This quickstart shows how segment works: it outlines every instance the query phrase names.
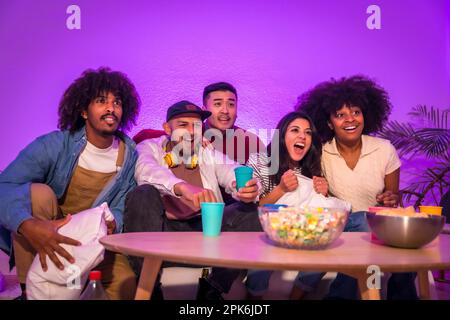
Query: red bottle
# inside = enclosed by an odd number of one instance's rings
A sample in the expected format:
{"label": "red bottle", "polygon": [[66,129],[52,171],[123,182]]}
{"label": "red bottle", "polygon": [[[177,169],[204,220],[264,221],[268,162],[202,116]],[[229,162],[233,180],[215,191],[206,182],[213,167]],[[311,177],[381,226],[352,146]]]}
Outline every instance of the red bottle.
{"label": "red bottle", "polygon": [[80,299],[81,300],[109,300],[109,299],[102,285],[101,280],[101,275],[102,277],[101,271],[91,271],[89,275],[89,282],[83,293],[81,294]]}

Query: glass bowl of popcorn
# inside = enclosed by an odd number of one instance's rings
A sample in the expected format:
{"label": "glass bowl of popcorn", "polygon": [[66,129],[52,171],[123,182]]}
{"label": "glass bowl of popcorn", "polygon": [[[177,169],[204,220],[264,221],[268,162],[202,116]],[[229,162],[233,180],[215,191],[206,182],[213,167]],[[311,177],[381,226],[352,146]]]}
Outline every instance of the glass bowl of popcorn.
{"label": "glass bowl of popcorn", "polygon": [[301,207],[291,207],[284,205],[263,205],[258,208],[259,212],[259,218],[264,231],[273,244],[279,246],[289,248],[316,250],[325,248],[335,241],[343,231],[349,215],[349,211],[341,208]]}

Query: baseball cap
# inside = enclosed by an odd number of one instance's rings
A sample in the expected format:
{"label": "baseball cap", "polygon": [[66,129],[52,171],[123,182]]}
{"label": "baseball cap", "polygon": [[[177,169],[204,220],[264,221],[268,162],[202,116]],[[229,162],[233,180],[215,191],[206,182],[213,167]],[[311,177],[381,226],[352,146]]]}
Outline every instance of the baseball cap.
{"label": "baseball cap", "polygon": [[202,120],[203,121],[211,115],[211,112],[203,110],[199,107],[193,103],[186,100],[184,100],[176,103],[169,107],[167,111],[166,117],[166,121],[168,121],[172,118],[178,115],[190,113],[199,114]]}

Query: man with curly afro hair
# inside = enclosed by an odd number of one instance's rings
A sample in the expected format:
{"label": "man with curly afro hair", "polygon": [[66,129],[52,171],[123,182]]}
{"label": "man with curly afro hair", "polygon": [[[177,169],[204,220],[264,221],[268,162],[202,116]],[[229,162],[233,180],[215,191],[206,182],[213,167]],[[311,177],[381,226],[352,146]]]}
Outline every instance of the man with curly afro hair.
{"label": "man with curly afro hair", "polygon": [[[323,142],[321,163],[323,173],[328,182],[330,194],[351,203],[352,211],[344,231],[369,231],[365,215],[369,208],[377,206],[394,207],[398,205],[399,199],[400,160],[394,147],[389,141],[372,135],[381,130],[391,111],[392,106],[387,92],[374,81],[365,76],[357,75],[336,80],[334,79],[321,83],[299,97],[296,109],[304,112],[311,117]],[[414,283],[415,273],[394,273],[388,280],[387,299],[418,299]],[[357,285],[355,279],[340,274],[330,287],[329,298],[338,298],[355,299],[357,295]],[[315,288],[323,274],[304,274],[299,277],[291,294],[296,298],[302,297],[304,293]]]}
{"label": "man with curly afro hair", "polygon": [[[107,202],[115,220],[107,223],[108,234],[122,232],[125,195],[135,187],[134,172],[137,155],[134,142],[121,131],[130,129],[135,122],[140,108],[140,99],[133,84],[125,74],[102,67],[96,70],[87,70],[67,88],[61,99],[58,111],[59,116],[58,125],[59,130],[39,137],[21,151],[17,157],[0,175],[0,202],[2,206],[0,213],[0,248],[9,253],[11,265],[15,263],[20,284],[23,292],[21,298],[26,298],[25,285],[28,271],[37,254],[43,270],[47,271],[49,262],[55,264],[60,270],[64,270],[63,259],[74,264],[74,258],[60,244],[78,246],[80,241],[60,235],[57,230],[70,221],[71,215]],[[104,261],[95,269],[103,271],[102,281],[110,299],[132,299],[136,288],[136,278],[125,256],[106,251]]]}

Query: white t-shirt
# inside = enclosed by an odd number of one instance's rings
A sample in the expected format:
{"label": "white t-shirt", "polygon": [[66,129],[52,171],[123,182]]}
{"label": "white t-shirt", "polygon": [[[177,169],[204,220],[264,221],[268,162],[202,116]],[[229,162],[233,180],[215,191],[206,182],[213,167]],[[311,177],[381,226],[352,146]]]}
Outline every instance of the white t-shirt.
{"label": "white t-shirt", "polygon": [[335,138],[330,142],[323,145],[322,152],[322,167],[323,173],[329,184],[329,191],[336,197],[351,203],[353,212],[360,211],[367,211],[368,207],[377,205],[376,196],[383,192],[385,186],[384,182],[385,176],[393,172],[401,166],[401,162],[393,145],[387,140],[366,135],[362,135],[362,148],[360,157],[354,169],[349,168],[337,148]]}
{"label": "white t-shirt", "polygon": [[78,165],[83,168],[92,171],[104,173],[108,173],[117,172],[118,170],[116,165],[118,156],[119,148],[119,139],[115,137],[112,144],[110,147],[103,149],[98,148],[92,144],[88,141],[85,148],[81,154],[78,161]]}

